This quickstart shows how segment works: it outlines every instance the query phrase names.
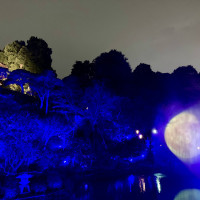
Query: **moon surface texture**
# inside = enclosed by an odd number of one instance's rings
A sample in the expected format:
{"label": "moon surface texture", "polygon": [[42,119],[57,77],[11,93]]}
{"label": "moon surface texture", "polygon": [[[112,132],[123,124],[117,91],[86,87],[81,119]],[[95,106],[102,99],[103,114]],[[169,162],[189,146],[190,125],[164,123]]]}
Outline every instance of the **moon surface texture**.
{"label": "moon surface texture", "polygon": [[192,109],[190,109],[179,114],[170,120],[166,127],[165,132],[165,140],[168,147],[179,159],[186,163],[191,164],[195,163],[199,160],[200,154],[200,108],[199,106]]}

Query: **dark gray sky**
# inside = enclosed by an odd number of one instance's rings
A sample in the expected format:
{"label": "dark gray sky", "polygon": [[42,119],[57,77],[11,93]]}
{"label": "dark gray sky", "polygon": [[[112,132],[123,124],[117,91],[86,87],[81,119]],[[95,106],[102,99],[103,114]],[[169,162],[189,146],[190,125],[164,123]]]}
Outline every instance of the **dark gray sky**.
{"label": "dark gray sky", "polygon": [[200,72],[200,0],[1,0],[0,9],[0,47],[1,49],[7,44],[15,40],[27,40],[32,36],[36,36],[45,40],[53,51],[53,67],[61,78],[69,74],[72,66],[76,60],[92,60],[103,52],[113,49],[119,50],[127,57],[129,62],[133,69],[141,62],[143,62],[151,65],[154,71],[171,72],[179,66],[191,64]]}

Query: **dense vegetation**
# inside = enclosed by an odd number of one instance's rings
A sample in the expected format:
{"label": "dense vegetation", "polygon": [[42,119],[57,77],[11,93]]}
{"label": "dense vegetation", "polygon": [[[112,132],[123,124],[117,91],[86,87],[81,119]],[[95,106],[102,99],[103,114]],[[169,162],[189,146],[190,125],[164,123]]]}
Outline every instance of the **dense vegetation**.
{"label": "dense vegetation", "polygon": [[[152,71],[150,66],[142,63],[132,71],[127,59],[121,52],[114,50],[102,54],[91,62],[87,61],[78,61],[74,64],[70,75],[60,80],[51,66],[51,50],[44,40],[32,36],[27,42],[21,41],[16,41],[6,46],[0,53],[0,61],[1,65],[0,72],[1,77],[0,100],[0,116],[1,120],[0,129],[0,170],[6,174],[14,174],[21,171],[42,171],[51,167],[64,167],[78,169],[108,168],[131,167],[134,158],[148,158],[152,147],[148,142],[151,142],[151,130],[156,127],[158,131],[162,133],[164,127],[170,118],[178,112],[196,102],[200,96],[200,74],[191,66],[179,67],[171,74]],[[139,139],[135,130],[140,130],[144,139]]]}

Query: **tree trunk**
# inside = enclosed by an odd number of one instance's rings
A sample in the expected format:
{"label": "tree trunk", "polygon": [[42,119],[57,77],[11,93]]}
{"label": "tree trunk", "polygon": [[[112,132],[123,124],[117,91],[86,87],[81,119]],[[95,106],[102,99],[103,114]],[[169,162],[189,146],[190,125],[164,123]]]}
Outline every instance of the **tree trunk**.
{"label": "tree trunk", "polygon": [[20,85],[22,94],[24,94],[24,91],[23,84]]}
{"label": "tree trunk", "polygon": [[44,96],[39,96],[40,100],[40,109],[44,108],[43,107],[44,101]]}
{"label": "tree trunk", "polygon": [[49,91],[47,92],[46,101],[46,105],[45,114],[49,113],[48,112],[48,107],[49,95]]}

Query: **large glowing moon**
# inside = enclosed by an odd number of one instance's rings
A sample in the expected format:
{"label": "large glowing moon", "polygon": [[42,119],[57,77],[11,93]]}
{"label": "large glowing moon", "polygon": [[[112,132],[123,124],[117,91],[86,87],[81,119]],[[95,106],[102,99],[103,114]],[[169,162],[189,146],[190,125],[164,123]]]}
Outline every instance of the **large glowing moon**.
{"label": "large glowing moon", "polygon": [[182,191],[178,193],[174,199],[175,200],[199,200],[200,198],[200,190],[196,189],[185,189],[187,190],[182,190]]}
{"label": "large glowing moon", "polygon": [[200,155],[200,124],[198,118],[194,115],[192,111],[188,111],[180,114],[174,117],[168,124],[165,130],[165,140],[170,150],[179,158],[184,161],[192,163],[194,158],[195,158]]}

